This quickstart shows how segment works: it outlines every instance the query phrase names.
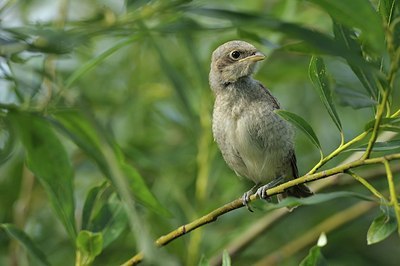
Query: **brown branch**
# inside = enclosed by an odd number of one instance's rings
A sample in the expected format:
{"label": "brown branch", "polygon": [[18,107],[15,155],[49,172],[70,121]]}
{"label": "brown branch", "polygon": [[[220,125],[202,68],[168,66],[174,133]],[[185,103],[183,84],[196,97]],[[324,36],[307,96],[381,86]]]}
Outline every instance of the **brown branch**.
{"label": "brown branch", "polygon": [[[259,219],[246,230],[243,232],[234,240],[224,248],[228,253],[232,259],[245,250],[257,238],[263,235],[266,230],[267,230],[287,214],[290,213],[285,208],[281,208],[269,212]],[[349,178],[343,179],[345,174],[337,174],[319,182],[312,183],[310,187],[312,191],[317,192],[333,185],[341,185],[341,186],[350,184],[350,182],[354,183],[354,179]],[[387,174],[383,166],[375,169],[370,169],[360,172],[360,175],[367,179],[381,176]],[[213,256],[210,260],[210,265],[216,266],[222,264],[222,258],[221,254]],[[393,173],[400,173],[400,165],[394,165],[392,168]],[[353,153],[344,163],[352,160],[357,157]]]}
{"label": "brown branch", "polygon": [[[382,163],[386,160],[388,161],[400,159],[400,153],[364,160],[361,159],[313,174],[303,176],[267,190],[267,195],[270,196],[284,192],[287,189],[296,185],[328,177],[336,174],[343,173],[347,170],[365,165],[368,165]],[[183,225],[177,229],[157,239],[155,243],[157,247],[163,246],[185,234],[197,228],[214,221],[220,216],[233,210],[238,209],[243,207],[242,199],[239,198],[222,206],[194,221],[185,225]],[[134,265],[138,264],[143,260],[144,256],[142,253],[139,253],[123,264],[123,266]],[[257,199],[257,194],[252,194],[249,201],[253,201]]]}

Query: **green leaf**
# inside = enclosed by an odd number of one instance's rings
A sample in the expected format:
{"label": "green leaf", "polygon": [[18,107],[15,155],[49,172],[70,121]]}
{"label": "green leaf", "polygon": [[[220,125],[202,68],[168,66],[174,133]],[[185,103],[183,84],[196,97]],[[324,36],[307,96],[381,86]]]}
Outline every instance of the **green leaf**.
{"label": "green leaf", "polygon": [[398,5],[398,1],[396,0],[382,0],[380,1],[379,2],[379,7],[378,9],[381,15],[385,20],[388,25],[391,24],[391,23],[395,17],[396,9],[396,8]]}
{"label": "green leaf", "polygon": [[[285,22],[270,16],[263,14],[240,12],[228,10],[212,8],[201,8],[192,6],[184,8],[185,12],[207,17],[211,17],[220,20],[227,20],[234,26],[239,28],[246,24],[246,28],[257,29],[267,29],[275,31],[295,39],[305,42],[308,50],[312,50],[315,53],[324,53],[339,56],[353,60],[355,62],[362,62],[363,60],[359,55],[349,54],[346,47],[329,36],[320,32],[303,27],[297,24]],[[212,29],[221,28],[221,23],[217,26]],[[233,26],[229,25],[225,28],[230,28]]]}
{"label": "green leaf", "polygon": [[[397,117],[393,118],[382,118],[380,122],[381,127],[382,126],[387,125],[400,125],[400,117]],[[364,128],[366,131],[372,129],[373,129],[376,120],[374,119],[373,119],[366,124]]]}
{"label": "green leaf", "polygon": [[376,217],[370,226],[370,227],[367,234],[367,241],[368,245],[374,244],[382,241],[392,234],[396,229],[398,225],[395,216],[393,208],[389,206],[381,206],[381,210],[382,210],[381,214]]}
{"label": "green leaf", "polygon": [[311,248],[308,255],[301,261],[300,266],[323,266],[328,265],[328,264],[321,252],[321,247],[320,247],[316,245]]}
{"label": "green leaf", "polygon": [[374,100],[370,97],[358,91],[348,88],[340,87],[336,87],[335,90],[337,97],[338,95],[338,100],[341,105],[346,106],[353,107],[351,108],[358,109],[365,108],[375,106],[377,105],[377,101]]}
{"label": "green leaf", "polygon": [[[378,14],[371,5],[370,1],[362,0],[343,1],[335,0],[309,0],[323,9],[335,20],[351,28],[356,28],[361,29],[362,36],[367,43],[378,53],[382,52],[385,48],[384,33],[381,20]],[[355,16],[355,10],[357,11]]]}
{"label": "green leaf", "polygon": [[398,126],[384,125],[379,128],[383,131],[387,131],[396,132],[400,133],[400,126]]}
{"label": "green leaf", "polygon": [[227,250],[225,250],[223,251],[222,262],[222,266],[231,266],[231,259],[229,254]]}
{"label": "green leaf", "polygon": [[24,113],[12,112],[10,115],[12,121],[19,134],[25,150],[27,164],[29,168],[39,180],[45,190],[54,209],[58,217],[63,224],[71,239],[75,239],[76,235],[76,231],[74,214],[73,181],[73,169],[67,154],[59,139],[50,128],[50,124],[45,120],[38,116]]}
{"label": "green leaf", "polygon": [[124,160],[120,160],[119,162],[122,170],[126,177],[132,191],[134,191],[134,197],[140,202],[151,208],[156,212],[164,216],[171,216],[170,212],[161,205],[152,194],[146,185],[143,179],[134,167],[124,162]]}
{"label": "green leaf", "polygon": [[[39,26],[37,27],[24,26],[20,27],[8,28],[4,30],[18,40],[23,40],[23,44],[28,44],[27,49],[29,51],[54,54],[62,54],[71,53],[75,47],[79,46],[83,44],[88,41],[88,36],[77,31],[57,29],[53,27]],[[15,49],[18,53],[22,47],[18,47],[19,49]]]}
{"label": "green leaf", "polygon": [[[72,111],[63,111],[53,115],[55,119],[51,119],[52,123],[65,134],[89,156],[94,160],[99,168],[110,181],[114,182],[110,169],[110,163],[106,158],[103,152],[103,145],[111,145],[102,131],[101,128],[96,131],[95,124],[88,121],[88,119],[78,112]],[[150,191],[144,181],[142,176],[138,173],[134,167],[127,165],[124,161],[124,156],[117,146],[112,148],[113,154],[109,155],[115,157],[119,164],[118,167],[123,171],[131,186],[131,191],[137,200],[150,209],[162,215],[169,216],[169,212],[161,205]]]}
{"label": "green leaf", "polygon": [[[377,70],[372,68],[371,64],[363,59],[364,62],[355,63],[347,59],[348,64],[365,88],[368,93],[373,99],[377,99],[378,90],[377,86],[377,82],[375,78],[375,73],[373,71],[377,72]],[[333,29],[334,35],[336,40],[344,45],[348,49],[349,53],[358,55],[362,56],[362,51],[360,43],[358,42],[358,38],[355,32],[334,20],[333,23]]]}
{"label": "green leaf", "polygon": [[263,203],[263,209],[268,211],[285,207],[291,208],[304,205],[313,205],[340,198],[346,198],[350,197],[368,201],[372,201],[373,198],[357,193],[345,191],[338,192],[324,193],[319,193],[312,196],[306,198],[302,198],[288,197],[282,200],[278,204],[271,203],[267,204]]}
{"label": "green leaf", "polygon": [[325,65],[322,58],[313,56],[311,59],[309,67],[309,75],[311,80],[328,112],[340,132],[342,132],[342,126],[338,115],[333,102],[332,97],[332,93],[331,84],[326,73]]}
{"label": "green leaf", "polygon": [[51,265],[48,260],[45,254],[41,251],[27,234],[23,231],[19,229],[12,224],[0,224],[0,228],[1,228],[8,234],[10,238],[12,238],[21,244],[29,253],[29,254],[43,265]]}
{"label": "green leaf", "polygon": [[203,255],[202,256],[198,264],[198,266],[210,266],[209,260]]}
{"label": "green leaf", "polygon": [[12,127],[7,119],[3,119],[3,117],[0,117],[0,165],[1,165],[8,160],[11,156],[14,149],[15,139],[15,132],[13,132],[13,128]]}
{"label": "green leaf", "polygon": [[[100,200],[102,205],[103,204],[108,200],[109,193],[106,194],[105,192],[106,190],[110,190],[106,180],[101,185],[93,187],[88,193],[85,200],[82,212],[82,217],[81,228],[84,230],[89,230],[93,231],[93,228],[90,227],[91,220],[93,219],[94,213],[96,213],[96,210],[100,208],[98,205],[100,205],[99,202]],[[104,196],[105,193],[107,196]]]}
{"label": "green leaf", "polygon": [[69,111],[61,111],[54,113],[51,117],[47,118],[53,123],[53,125],[57,128],[75,143],[79,147],[92,159],[94,160],[99,168],[105,176],[109,177],[110,173],[104,156],[101,151],[101,146],[103,142],[100,135],[88,120],[87,118],[80,113],[76,111]]}
{"label": "green leaf", "polygon": [[283,118],[288,121],[294,125],[303,132],[316,147],[320,150],[320,151],[322,155],[322,151],[320,143],[314,131],[310,125],[301,117],[293,113],[283,110],[275,110],[275,112]]}
{"label": "green leaf", "polygon": [[[125,212],[126,210],[123,205],[119,199],[117,200],[115,193],[110,199],[107,204],[107,208],[109,208],[112,217],[108,217],[106,226],[104,226],[102,231],[103,235],[103,248],[107,247],[110,244],[119,237],[126,228],[128,224],[128,220],[127,216]],[[102,209],[100,213],[106,213]]]}
{"label": "green leaf", "polygon": [[84,231],[80,231],[77,237],[76,241],[76,245],[79,252],[79,254],[78,259],[80,263],[77,265],[91,265],[95,258],[97,256],[101,253],[103,245],[103,237],[101,233],[93,233],[89,231],[83,230]]}
{"label": "green leaf", "polygon": [[[400,151],[400,141],[399,139],[396,139],[385,142],[375,142],[374,146],[372,151],[375,152],[388,152],[388,151],[392,152],[396,152]],[[368,145],[366,144],[361,146],[347,150],[346,151],[346,152],[350,151],[351,152],[365,151],[366,150]]]}
{"label": "green leaf", "polygon": [[109,182],[104,182],[104,183],[91,189],[88,194],[84,206],[82,216],[82,229],[94,232],[102,232],[103,238],[103,248],[107,247],[110,244],[121,234],[126,227],[128,222],[123,205],[120,200],[116,197],[108,183]]}
{"label": "green leaf", "polygon": [[68,88],[80,78],[91,70],[98,65],[108,57],[125,46],[132,43],[134,40],[138,38],[138,37],[139,36],[135,35],[127,39],[116,44],[99,55],[95,57],[94,57],[82,65],[78,68],[66,79],[65,88]]}
{"label": "green leaf", "polygon": [[160,47],[159,43],[154,40],[153,38],[149,38],[149,39],[157,52],[159,56],[160,64],[161,67],[173,86],[182,106],[189,117],[192,118],[196,115],[195,114],[191,105],[187,92],[187,87],[188,81],[184,80],[184,75],[182,75],[181,70],[176,69],[176,67],[170,63],[166,56],[165,51]]}
{"label": "green leaf", "polygon": [[279,47],[278,45],[273,43],[267,39],[254,32],[249,31],[241,28],[240,27],[237,31],[237,33],[241,40],[242,39],[246,39],[255,41],[268,47],[271,49],[275,49]]}

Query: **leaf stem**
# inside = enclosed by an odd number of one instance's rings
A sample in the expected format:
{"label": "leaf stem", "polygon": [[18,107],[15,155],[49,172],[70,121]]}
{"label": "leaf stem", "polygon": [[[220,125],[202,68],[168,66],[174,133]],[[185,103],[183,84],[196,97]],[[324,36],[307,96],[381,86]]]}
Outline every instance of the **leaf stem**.
{"label": "leaf stem", "polygon": [[337,149],[332,152],[327,156],[319,161],[308,173],[308,175],[313,174],[321,167],[330,160],[346,149],[350,146],[360,141],[366,137],[370,131],[371,130],[367,130],[346,143],[341,143],[341,144]]}
{"label": "leaf stem", "polygon": [[377,110],[376,117],[374,125],[370,139],[368,143],[368,145],[365,152],[362,157],[362,159],[366,159],[369,158],[370,154],[378,136],[379,127],[382,119],[383,113],[385,109],[386,105],[389,95],[389,89],[387,89],[383,92],[383,96],[382,101],[379,105]]}
{"label": "leaf stem", "polygon": [[390,166],[389,161],[385,159],[383,159],[383,164],[384,164],[387,176],[388,183],[391,201],[390,199],[390,202],[394,209],[397,221],[398,227],[398,233],[400,237],[400,208],[396,193],[395,187],[393,179],[393,175]]}
{"label": "leaf stem", "polygon": [[354,172],[350,170],[348,170],[347,173],[351,175],[351,176],[362,184],[369,190],[370,190],[372,194],[373,194],[377,197],[382,200],[386,200],[385,197],[366,180],[359,175]]}
{"label": "leaf stem", "polygon": [[[366,165],[378,164],[394,160],[400,160],[400,152],[382,157],[373,158],[362,160],[364,159],[359,159],[346,164],[334,167],[330,169],[313,174],[308,174],[267,190],[266,194],[270,196],[281,193],[291,187],[304,183],[328,177],[340,173],[344,173],[351,169]],[[160,237],[155,242],[155,246],[160,247],[166,245],[172,241],[204,225],[215,221],[224,214],[237,209],[244,207],[241,197],[222,206],[199,218],[187,224],[181,226],[175,230],[165,235]],[[121,265],[125,266],[136,265],[143,260],[143,253],[139,252],[139,253]],[[251,195],[249,200],[250,202],[255,200],[259,197],[255,194]],[[400,218],[400,209],[398,213]]]}
{"label": "leaf stem", "polygon": [[400,109],[398,110],[393,114],[389,117],[394,118],[400,116]]}

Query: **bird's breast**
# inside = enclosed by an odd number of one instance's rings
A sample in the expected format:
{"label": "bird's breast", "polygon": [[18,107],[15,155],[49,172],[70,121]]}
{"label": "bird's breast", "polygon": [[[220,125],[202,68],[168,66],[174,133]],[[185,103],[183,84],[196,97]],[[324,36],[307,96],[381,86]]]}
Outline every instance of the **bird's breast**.
{"label": "bird's breast", "polygon": [[234,105],[227,102],[219,103],[214,110],[213,119],[213,133],[225,160],[232,169],[256,182],[262,182],[274,178],[285,166],[287,157],[289,153],[293,148],[292,135],[291,127],[277,115],[264,103],[237,101]]}

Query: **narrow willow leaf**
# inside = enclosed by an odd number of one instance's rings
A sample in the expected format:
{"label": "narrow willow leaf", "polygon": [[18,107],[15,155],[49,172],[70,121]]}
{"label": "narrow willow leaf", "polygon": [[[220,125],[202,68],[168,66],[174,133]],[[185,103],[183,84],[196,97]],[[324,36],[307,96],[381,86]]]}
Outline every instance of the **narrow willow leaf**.
{"label": "narrow willow leaf", "polygon": [[[368,93],[373,99],[377,99],[378,89],[376,83],[375,76],[372,70],[372,66],[368,62],[363,59],[365,63],[355,63],[350,60],[347,61],[350,67],[355,74],[363,85]],[[361,45],[357,40],[358,38],[354,31],[335,21],[333,21],[333,29],[334,35],[336,40],[344,45],[348,50],[350,54],[355,54],[361,56],[362,52]]]}
{"label": "narrow willow leaf", "polygon": [[13,153],[15,141],[15,132],[13,132],[13,129],[8,120],[1,117],[0,118],[0,165],[1,165],[9,159]]}
{"label": "narrow willow leaf", "polygon": [[[400,118],[398,117],[394,118],[382,118],[380,122],[380,125],[400,125]],[[370,121],[365,125],[364,129],[366,130],[369,130],[373,128],[376,120],[375,119]]]}
{"label": "narrow willow leaf", "polygon": [[326,73],[325,65],[322,58],[313,56],[311,59],[309,67],[309,75],[311,80],[321,99],[333,121],[339,130],[342,133],[342,126],[334,104],[332,98],[332,93],[331,84]]}
{"label": "narrow willow leaf", "polygon": [[134,191],[134,197],[140,202],[151,208],[156,212],[164,216],[170,216],[170,212],[159,203],[147,187],[143,179],[136,169],[122,160],[120,160],[119,162],[122,170],[126,177],[132,191]]}
{"label": "narrow willow leaf", "polygon": [[231,266],[231,259],[229,254],[227,250],[225,250],[223,251],[222,262],[222,266]]}
{"label": "narrow willow leaf", "polygon": [[[235,26],[239,28],[244,25],[251,28],[259,28],[272,30],[306,43],[307,50],[313,50],[313,53],[322,53],[339,56],[349,59],[357,63],[359,63],[363,61],[359,55],[349,54],[347,48],[329,36],[320,32],[303,27],[297,24],[285,22],[270,16],[264,14],[260,14],[240,12],[222,9],[210,8],[201,8],[192,6],[184,8],[185,12],[207,17],[217,18],[219,20],[227,20]],[[230,23],[227,27],[231,28]],[[222,26],[218,25],[219,29]]]}
{"label": "narrow willow leaf", "polygon": [[[376,142],[373,147],[372,151],[375,152],[386,152],[390,151],[391,152],[395,152],[400,151],[400,141],[399,139],[396,139],[385,142]],[[364,151],[366,150],[368,145],[366,143],[365,145],[347,150],[345,151],[348,152],[353,152]]]}
{"label": "narrow willow leaf", "polygon": [[302,266],[324,266],[328,265],[328,264],[325,258],[322,254],[321,251],[321,247],[320,247],[317,245],[311,248],[307,256],[301,261],[299,265]]}
{"label": "narrow willow leaf", "polygon": [[367,241],[368,245],[374,244],[382,241],[391,235],[396,229],[398,225],[397,224],[395,216],[394,211],[392,207],[386,206],[381,206],[382,211],[381,214],[376,217],[370,226],[370,227],[367,234]]}
{"label": "narrow willow leaf", "polygon": [[105,248],[109,245],[121,235],[127,227],[128,223],[128,218],[125,212],[125,208],[121,202],[114,194],[107,203],[108,207],[111,211],[112,216],[108,217],[107,224],[103,228],[102,232],[103,236],[103,248]]}
{"label": "narrow willow leaf", "polygon": [[80,113],[76,111],[61,111],[53,114],[53,117],[49,117],[49,119],[57,129],[63,133],[69,138],[88,155],[91,159],[95,161],[97,165],[106,177],[110,176],[109,170],[103,154],[101,153],[100,148],[102,144],[101,136],[99,134],[96,130],[94,126],[89,122],[87,118]]}
{"label": "narrow willow leaf", "polygon": [[78,265],[82,265],[87,266],[91,265],[95,258],[97,256],[100,254],[103,248],[103,237],[101,233],[94,233],[89,231],[83,230],[79,232],[79,233],[76,240],[76,246],[79,252],[78,260],[80,259]]}
{"label": "narrow willow leaf", "polygon": [[388,25],[392,22],[395,17],[396,8],[398,5],[398,1],[396,0],[383,0],[379,1],[379,11],[382,16],[385,20]]}
{"label": "narrow willow leaf", "polygon": [[[363,38],[378,54],[384,50],[384,33],[380,17],[371,5],[370,1],[360,0],[345,1],[331,0],[309,0],[323,9],[337,21],[349,27],[361,29]],[[357,11],[357,15],[353,14],[356,9]]]}
{"label": "narrow willow leaf", "polygon": [[[91,158],[95,161],[99,168],[110,181],[114,182],[110,169],[110,165],[103,152],[103,145],[112,145],[103,139],[107,139],[100,130],[96,130],[96,127],[88,119],[78,112],[70,111],[64,111],[54,114],[54,119],[51,119],[52,123],[65,134]],[[124,161],[123,154],[116,145],[112,150],[113,154],[109,154],[119,161],[121,170],[126,174],[126,178],[132,183],[131,192],[137,200],[150,209],[160,214],[169,215],[169,212],[157,200],[151,192],[144,181],[142,176],[137,172],[135,168],[122,162]]]}
{"label": "narrow willow leaf", "polygon": [[241,28],[240,27],[237,31],[238,35],[241,39],[247,39],[255,41],[271,49],[276,49],[280,47],[276,44],[275,44],[267,39],[254,32],[248,31]]}
{"label": "narrow willow leaf", "polygon": [[91,230],[90,225],[92,217],[93,218],[96,208],[98,209],[98,202],[101,198],[102,194],[107,187],[108,182],[104,182],[101,185],[93,187],[88,193],[85,200],[82,212],[82,217],[81,228],[84,230]]}
{"label": "narrow willow leaf", "polygon": [[[62,54],[71,53],[74,48],[81,45],[86,43],[88,39],[88,36],[77,31],[56,29],[53,27],[47,27],[43,25],[43,27],[17,27],[7,28],[6,31],[19,41],[23,40],[24,45],[26,50],[30,51],[53,54]],[[13,52],[19,52],[18,50],[24,47],[14,47],[15,51]]]}
{"label": "narrow willow leaf", "polygon": [[0,229],[2,229],[8,234],[10,238],[12,238],[22,245],[29,253],[30,255],[43,265],[51,265],[48,260],[45,254],[40,250],[29,236],[23,231],[19,229],[12,224],[0,224]]}
{"label": "narrow willow leaf", "polygon": [[302,198],[288,197],[282,200],[276,204],[263,204],[263,209],[268,211],[285,207],[289,207],[290,208],[305,205],[312,205],[319,204],[324,202],[341,198],[355,198],[367,201],[371,201],[374,199],[359,193],[344,191],[339,192],[323,193],[319,193],[307,198]]}
{"label": "narrow willow leaf", "polygon": [[349,88],[337,87],[336,86],[335,91],[340,105],[352,107],[354,109],[358,109],[376,106],[378,102],[374,100],[369,96],[365,94],[355,90]]}
{"label": "narrow willow leaf", "polygon": [[68,88],[80,78],[98,65],[108,57],[125,46],[131,44],[134,40],[138,38],[137,34],[134,36],[129,38],[116,44],[101,54],[95,57],[94,57],[82,65],[78,68],[66,79],[65,88]]}
{"label": "narrow willow leaf", "polygon": [[187,86],[188,82],[183,79],[183,75],[176,68],[176,67],[171,64],[167,58],[164,51],[160,46],[158,42],[156,42],[153,38],[149,38],[152,44],[159,55],[160,65],[166,75],[169,79],[172,84],[179,99],[188,116],[194,118],[195,114],[187,93],[188,93]]}
{"label": "narrow willow leaf", "polygon": [[75,208],[73,194],[73,169],[67,154],[59,139],[52,130],[49,123],[42,118],[34,115],[14,112],[10,114],[12,122],[14,122],[26,152],[26,160],[29,168],[39,180],[45,190],[56,213],[59,219],[63,224],[71,239],[75,240],[76,235],[76,231],[74,213]]}
{"label": "narrow willow leaf", "polygon": [[199,264],[198,262],[197,266],[210,266],[209,260],[203,255],[202,256],[200,259]]}
{"label": "narrow willow leaf", "polygon": [[128,222],[123,205],[111,188],[108,184],[108,182],[104,182],[104,183],[91,189],[88,193],[84,206],[82,216],[82,229],[94,232],[101,232],[103,237],[103,248],[106,248],[110,244],[126,229]]}
{"label": "narrow willow leaf", "polygon": [[400,133],[400,126],[399,126],[384,125],[379,128],[383,131],[397,132]]}
{"label": "narrow willow leaf", "polygon": [[314,131],[310,125],[301,117],[293,113],[283,110],[275,110],[275,112],[283,118],[288,121],[294,125],[304,133],[312,143],[313,144],[322,152],[321,146],[319,141]]}

